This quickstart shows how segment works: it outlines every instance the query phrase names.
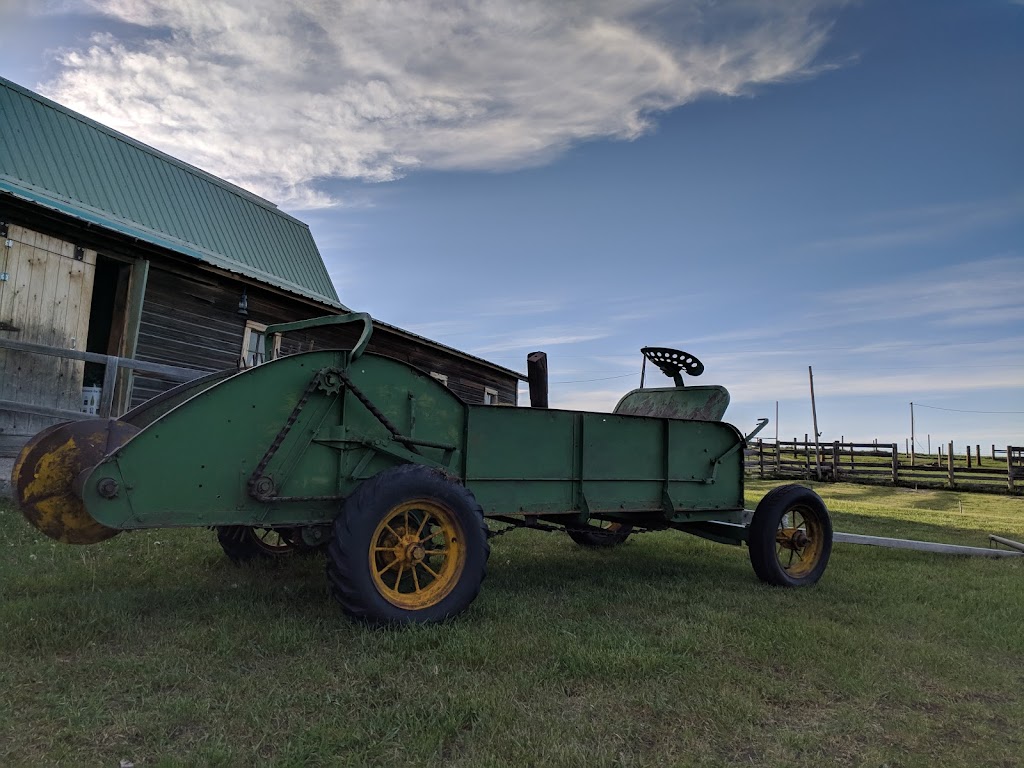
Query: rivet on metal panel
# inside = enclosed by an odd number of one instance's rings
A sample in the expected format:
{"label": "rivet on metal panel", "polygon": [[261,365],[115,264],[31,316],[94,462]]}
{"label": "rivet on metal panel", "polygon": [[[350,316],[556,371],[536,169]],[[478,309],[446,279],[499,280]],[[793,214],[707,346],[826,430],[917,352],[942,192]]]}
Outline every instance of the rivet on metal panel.
{"label": "rivet on metal panel", "polygon": [[5,247],[10,248],[14,247],[13,246],[13,240],[9,239],[8,238],[5,242]]}
{"label": "rivet on metal panel", "polygon": [[9,274],[6,272],[0,272],[0,282],[5,282],[9,280]]}
{"label": "rivet on metal panel", "polygon": [[0,237],[5,238],[8,236],[8,224],[5,222],[0,222]]}

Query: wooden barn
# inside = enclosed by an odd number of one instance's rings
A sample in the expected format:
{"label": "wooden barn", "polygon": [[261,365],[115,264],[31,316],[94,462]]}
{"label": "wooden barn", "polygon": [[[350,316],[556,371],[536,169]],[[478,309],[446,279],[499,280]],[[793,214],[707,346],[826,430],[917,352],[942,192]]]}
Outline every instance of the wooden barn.
{"label": "wooden barn", "polygon": [[[262,331],[270,324],[345,312],[307,226],[264,199],[129,138],[0,77],[0,456],[12,456],[28,437],[52,423],[93,413],[116,415],[180,382],[207,372],[257,364]],[[369,350],[408,362],[441,380],[468,403],[516,404],[521,374],[376,320]],[[304,349],[352,345],[359,328],[338,325],[271,340],[282,355]]]}

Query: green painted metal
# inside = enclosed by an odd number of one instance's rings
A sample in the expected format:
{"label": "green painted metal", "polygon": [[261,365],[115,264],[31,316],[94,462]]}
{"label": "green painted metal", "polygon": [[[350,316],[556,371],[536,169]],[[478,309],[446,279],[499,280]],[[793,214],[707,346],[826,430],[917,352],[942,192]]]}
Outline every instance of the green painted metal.
{"label": "green painted metal", "polygon": [[723,386],[711,386],[700,386],[664,388],[643,388],[634,390],[623,396],[614,408],[615,414],[651,416],[679,419],[694,419],[712,421],[721,421],[730,402],[730,395]]}
{"label": "green painted metal", "polygon": [[354,351],[314,351],[287,357],[230,376],[212,377],[175,393],[149,411],[128,416],[144,429],[91,470],[79,485],[86,509],[100,524],[117,529],[210,525],[309,526],[331,522],[344,498],[364,480],[399,463],[414,462],[436,466],[465,482],[490,517],[536,516],[562,523],[598,518],[675,527],[716,540],[741,542],[746,532],[743,505],[742,433],[724,422],[647,416],[467,405],[436,380],[397,360],[362,352],[372,327],[366,315],[351,315],[331,321],[364,321],[364,335]]}
{"label": "green painted metal", "polygon": [[258,196],[147,146],[0,77],[0,191],[83,220],[322,302],[327,305],[342,308],[308,227]]}

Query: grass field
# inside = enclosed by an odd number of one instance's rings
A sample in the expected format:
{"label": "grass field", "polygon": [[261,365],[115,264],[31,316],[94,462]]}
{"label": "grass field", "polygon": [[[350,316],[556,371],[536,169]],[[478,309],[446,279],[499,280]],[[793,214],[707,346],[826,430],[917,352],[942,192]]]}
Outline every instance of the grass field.
{"label": "grass field", "polygon": [[[398,631],[373,631],[345,620],[326,595],[322,560],[305,556],[271,567],[236,568],[224,559],[209,530],[154,531],[121,536],[100,545],[75,548],[45,540],[0,501],[0,766],[49,766],[186,765],[637,766],[642,765],[917,766],[1020,766],[1024,745],[1024,559],[971,559],[837,544],[823,582],[806,591],[768,588],[755,581],[744,549],[720,546],[672,532],[639,535],[613,551],[583,551],[563,535],[518,531],[494,540],[485,588],[468,613],[447,625]],[[1024,540],[1024,498],[827,484],[817,487],[833,510],[837,530],[984,545],[989,531]],[[772,484],[751,483],[747,502],[754,504]]]}

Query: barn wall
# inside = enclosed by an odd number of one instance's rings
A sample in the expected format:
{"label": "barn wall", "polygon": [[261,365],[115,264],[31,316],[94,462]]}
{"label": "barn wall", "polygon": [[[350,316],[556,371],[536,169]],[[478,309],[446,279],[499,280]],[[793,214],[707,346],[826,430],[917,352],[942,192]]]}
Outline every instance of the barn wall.
{"label": "barn wall", "polygon": [[[237,367],[240,361],[246,320],[266,325],[303,319],[320,314],[317,309],[304,302],[251,285],[246,288],[248,308],[247,316],[237,314],[243,284],[219,278],[199,270],[188,271],[183,267],[165,268],[154,263],[150,269],[136,353],[136,359],[213,371]],[[427,372],[447,374],[449,387],[468,403],[483,403],[485,386],[496,390],[500,404],[515,404],[518,381],[512,377],[376,326],[369,347],[369,351],[399,359]],[[352,347],[361,331],[359,323],[287,334],[282,341],[282,355],[314,349]],[[134,406],[169,388],[171,384],[136,374],[132,402]]]}
{"label": "barn wall", "polygon": [[[96,256],[95,250],[83,250],[76,259],[74,243],[15,224],[8,224],[8,234],[0,243],[0,273],[6,273],[8,279],[0,282],[0,336],[13,340],[81,350],[86,349]],[[0,400],[75,410],[80,410],[84,362],[0,349]],[[31,435],[59,419],[0,410],[0,436]]]}

